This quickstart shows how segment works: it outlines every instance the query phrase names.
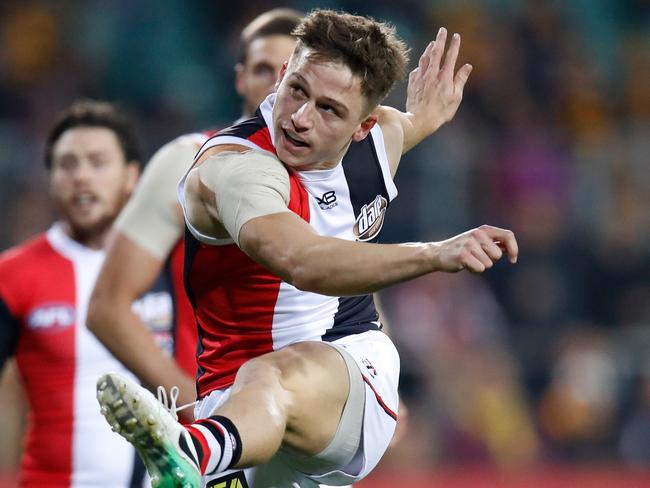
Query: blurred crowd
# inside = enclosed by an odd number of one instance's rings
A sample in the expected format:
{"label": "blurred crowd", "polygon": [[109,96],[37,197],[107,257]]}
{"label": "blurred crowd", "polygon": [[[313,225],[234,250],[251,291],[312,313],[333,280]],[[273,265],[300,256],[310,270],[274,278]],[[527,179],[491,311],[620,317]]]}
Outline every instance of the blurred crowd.
{"label": "blurred crowd", "polygon": [[[43,1],[27,0],[0,3],[0,210],[0,249],[5,249],[46,228],[53,218],[46,187],[42,154],[45,133],[57,113],[78,96],[116,100],[136,117],[149,153],[179,134],[225,124],[238,116],[239,103],[232,88],[238,31],[256,14],[275,5],[305,10],[328,6],[391,21],[412,48],[413,63],[441,25],[462,35],[461,61],[474,65],[457,118],[403,158],[397,180],[401,195],[390,209],[385,229],[386,241],[439,240],[483,223],[511,228],[518,237],[521,258],[515,267],[501,262],[485,275],[431,275],[382,292],[382,305],[402,358],[402,393],[410,414],[407,430],[386,463],[426,466],[481,461],[504,467],[526,466],[539,461],[599,461],[650,467],[650,87],[650,4],[649,0],[459,0],[289,1],[281,3],[257,0],[235,3],[192,0]],[[405,86],[392,93],[387,102],[403,109]],[[0,452],[0,468],[15,463],[16,451]],[[0,407],[5,413],[17,396],[3,390]],[[0,438],[10,435],[8,426],[1,426]]]}

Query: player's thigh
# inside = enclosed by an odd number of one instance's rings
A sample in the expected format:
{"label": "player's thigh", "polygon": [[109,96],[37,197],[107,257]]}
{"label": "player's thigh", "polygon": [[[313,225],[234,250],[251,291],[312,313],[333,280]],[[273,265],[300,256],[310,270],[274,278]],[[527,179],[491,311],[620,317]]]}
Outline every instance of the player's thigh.
{"label": "player's thigh", "polygon": [[277,368],[280,372],[280,381],[283,389],[287,392],[290,399],[287,411],[287,426],[283,442],[284,446],[311,455],[321,452],[331,441],[336,433],[341,415],[346,402],[349,390],[349,377],[346,363],[337,350],[329,345],[321,342],[309,341],[294,344],[257,358],[257,366]]}

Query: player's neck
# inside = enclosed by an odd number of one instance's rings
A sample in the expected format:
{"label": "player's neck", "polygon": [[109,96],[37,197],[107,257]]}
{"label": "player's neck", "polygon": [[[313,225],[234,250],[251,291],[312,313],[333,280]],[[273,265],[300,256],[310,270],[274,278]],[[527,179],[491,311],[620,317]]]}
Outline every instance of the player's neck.
{"label": "player's neck", "polygon": [[335,168],[342,162],[343,158],[347,152],[351,142],[350,140],[345,146],[339,153],[327,161],[316,163],[311,163],[303,166],[297,165],[292,166],[293,169],[297,171],[331,170]]}

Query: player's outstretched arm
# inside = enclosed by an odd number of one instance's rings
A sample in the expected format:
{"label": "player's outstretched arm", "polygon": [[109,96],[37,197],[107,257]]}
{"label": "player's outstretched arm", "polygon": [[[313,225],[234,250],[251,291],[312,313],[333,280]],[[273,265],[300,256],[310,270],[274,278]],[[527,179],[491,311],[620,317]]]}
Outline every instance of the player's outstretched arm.
{"label": "player's outstretched arm", "polygon": [[419,60],[418,66],[410,73],[407,90],[406,113],[387,106],[378,107],[377,112],[386,142],[392,169],[396,170],[401,155],[409,150],[453,118],[461,102],[464,88],[472,69],[472,65],[466,64],[456,71],[456,64],[460,48],[461,39],[459,34],[454,34],[445,53],[447,30],[441,27],[436,37],[426,48]]}
{"label": "player's outstretched arm", "polygon": [[[474,272],[483,272],[505,254],[515,263],[518,252],[516,240],[511,231],[489,226],[482,226],[441,242],[385,245],[349,241],[320,235],[306,222],[286,207],[289,197],[289,178],[285,170],[276,158],[236,146],[225,146],[202,157],[188,176],[184,192],[188,221],[205,235],[221,238],[230,236],[246,254],[284,280],[300,289],[333,296],[354,295],[370,293],[400,282],[435,271],[455,272],[465,269]],[[216,232],[228,232],[225,236]]]}
{"label": "player's outstretched arm", "polygon": [[305,222],[293,213],[278,213],[253,219],[243,225],[239,235],[240,248],[259,263],[300,289],[333,296],[357,295],[374,292],[384,288],[434,271],[457,272],[465,269],[474,272],[482,272],[492,267],[495,262],[506,255],[512,263],[516,262],[518,253],[516,239],[511,231],[490,226],[482,226],[441,242],[398,244],[371,244],[320,236]]}

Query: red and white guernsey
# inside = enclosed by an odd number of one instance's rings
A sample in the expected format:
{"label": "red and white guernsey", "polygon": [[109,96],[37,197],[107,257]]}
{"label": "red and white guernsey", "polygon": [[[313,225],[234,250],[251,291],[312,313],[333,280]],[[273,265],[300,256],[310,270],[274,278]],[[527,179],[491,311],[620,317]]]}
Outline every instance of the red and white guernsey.
{"label": "red and white guernsey", "polygon": [[[185,269],[186,289],[195,311],[199,333],[198,374],[199,397],[232,384],[238,368],[249,359],[299,341],[310,340],[333,341],[342,337],[380,328],[372,296],[333,297],[302,291],[285,282],[252,260],[234,244],[215,240],[209,244],[205,236],[195,236],[192,230],[186,232],[186,250]],[[397,194],[390,172],[381,129],[376,125],[366,139],[351,144],[341,163],[335,169],[289,173],[290,193],[289,209],[311,224],[319,234],[350,240],[377,242],[388,204]],[[272,94],[261,105],[255,116],[220,132],[206,143],[199,153],[218,144],[238,144],[275,154],[273,126],[271,116],[274,99]]]}
{"label": "red and white guernsey", "polygon": [[[57,223],[46,234],[42,234],[22,245],[0,254],[0,368],[8,356],[15,356],[30,406],[28,430],[20,477],[21,487],[120,487],[143,486],[144,469],[131,446],[112,432],[100,412],[95,396],[96,379],[102,374],[110,370],[128,374],[126,370],[86,328],[85,321],[90,295],[104,258],[104,252],[87,248],[69,238]],[[173,351],[175,334],[173,294],[169,288],[170,273],[163,273],[153,289],[136,302],[134,309],[154,332],[161,346]]]}

